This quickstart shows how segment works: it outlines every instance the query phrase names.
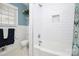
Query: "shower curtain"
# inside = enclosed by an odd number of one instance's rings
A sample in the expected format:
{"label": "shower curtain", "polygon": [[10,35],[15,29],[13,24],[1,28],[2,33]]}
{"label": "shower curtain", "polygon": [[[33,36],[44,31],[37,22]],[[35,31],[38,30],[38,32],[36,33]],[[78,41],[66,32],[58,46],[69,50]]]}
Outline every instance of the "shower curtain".
{"label": "shower curtain", "polygon": [[79,3],[76,3],[75,5],[75,9],[74,22],[74,28],[73,33],[74,31],[73,36],[73,40],[72,51],[72,55],[75,56],[79,56]]}

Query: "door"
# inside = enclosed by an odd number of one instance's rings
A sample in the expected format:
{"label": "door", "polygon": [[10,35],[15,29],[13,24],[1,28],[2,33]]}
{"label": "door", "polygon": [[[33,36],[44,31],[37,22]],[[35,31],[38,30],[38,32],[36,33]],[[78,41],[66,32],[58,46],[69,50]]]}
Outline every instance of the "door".
{"label": "door", "polygon": [[32,8],[33,7],[32,13],[33,17],[32,15],[33,23],[33,55],[71,55],[72,51],[72,45],[73,35],[73,31],[74,15],[74,4],[68,4],[64,3],[66,4],[62,3],[64,4],[60,3],[56,3],[58,4],[33,4]]}

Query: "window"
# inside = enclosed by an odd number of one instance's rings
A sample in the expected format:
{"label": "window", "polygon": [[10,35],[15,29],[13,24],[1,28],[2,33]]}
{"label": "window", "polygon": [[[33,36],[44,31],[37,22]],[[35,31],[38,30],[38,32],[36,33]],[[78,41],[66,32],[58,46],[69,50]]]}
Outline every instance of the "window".
{"label": "window", "polygon": [[5,25],[12,26],[16,26],[18,19],[17,20],[18,16],[18,8],[10,4],[4,4],[0,3],[0,25],[4,25],[5,27]]}

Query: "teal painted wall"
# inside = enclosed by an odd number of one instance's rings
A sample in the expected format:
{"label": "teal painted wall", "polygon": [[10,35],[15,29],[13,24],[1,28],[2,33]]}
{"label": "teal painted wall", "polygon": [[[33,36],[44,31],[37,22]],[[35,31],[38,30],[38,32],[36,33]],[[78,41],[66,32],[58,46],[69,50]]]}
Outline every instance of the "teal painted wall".
{"label": "teal painted wall", "polygon": [[22,11],[27,8],[29,8],[29,4],[25,5],[22,3],[9,3],[11,4],[17,7],[18,7],[18,25],[26,25],[26,27],[29,23],[29,17],[28,16],[23,14]]}

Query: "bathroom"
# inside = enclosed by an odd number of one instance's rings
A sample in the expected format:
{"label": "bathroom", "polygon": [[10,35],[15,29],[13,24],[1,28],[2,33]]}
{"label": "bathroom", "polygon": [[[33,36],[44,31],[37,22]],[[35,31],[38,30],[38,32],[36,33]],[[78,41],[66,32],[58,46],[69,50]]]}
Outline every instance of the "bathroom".
{"label": "bathroom", "polygon": [[[8,42],[9,43],[4,43],[4,45],[1,43],[2,42],[4,41],[1,41],[0,44],[1,42],[0,47],[0,55],[3,56],[28,56],[29,54],[28,50],[29,52],[28,47],[29,47],[28,42],[28,30],[29,26],[28,28],[29,24],[29,12],[28,14],[29,8],[29,4],[27,3],[0,3],[0,26],[1,32],[0,33],[4,32],[3,33],[3,36],[6,42],[7,40]],[[10,30],[9,32],[9,29],[14,29],[13,32],[12,32],[9,34]],[[10,35],[10,38],[12,40],[8,40],[7,36],[8,38]],[[11,38],[11,37],[15,37],[13,38]]]}
{"label": "bathroom", "polygon": [[79,31],[79,3],[32,3],[34,4],[30,4],[30,13],[29,28],[29,50],[33,52],[29,52],[29,55],[38,56],[79,56],[79,33],[78,35]]}
{"label": "bathroom", "polygon": [[79,43],[78,45],[79,39],[78,39],[79,37],[78,31],[79,27],[79,17],[78,19],[79,13],[79,3],[0,3],[0,39],[1,37],[0,42],[0,56],[79,56]]}

